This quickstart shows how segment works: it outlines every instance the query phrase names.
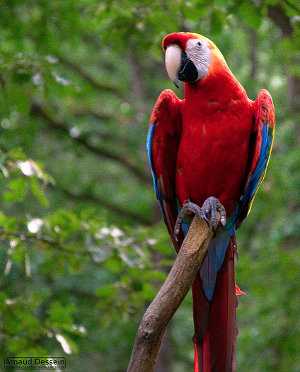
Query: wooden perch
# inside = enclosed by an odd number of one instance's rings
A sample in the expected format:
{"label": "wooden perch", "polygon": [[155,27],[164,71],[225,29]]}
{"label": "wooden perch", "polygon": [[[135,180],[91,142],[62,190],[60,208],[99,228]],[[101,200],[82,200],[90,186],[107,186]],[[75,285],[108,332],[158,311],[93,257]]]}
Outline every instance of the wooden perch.
{"label": "wooden perch", "polygon": [[194,217],[188,233],[184,241],[168,276],[154,299],[146,311],[139,326],[127,372],[153,372],[156,360],[160,347],[161,341],[166,329],[167,325],[171,319],[187,293],[193,282],[208,248],[208,244],[212,236],[212,232],[204,221],[196,217]]}

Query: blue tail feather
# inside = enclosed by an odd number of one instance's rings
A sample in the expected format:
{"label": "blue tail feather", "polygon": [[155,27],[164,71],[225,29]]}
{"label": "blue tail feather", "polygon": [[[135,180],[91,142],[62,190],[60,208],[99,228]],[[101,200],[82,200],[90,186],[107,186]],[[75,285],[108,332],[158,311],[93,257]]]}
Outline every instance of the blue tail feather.
{"label": "blue tail feather", "polygon": [[201,266],[200,271],[200,276],[202,281],[203,289],[205,295],[208,300],[211,301],[214,293],[217,278],[217,274],[221,267],[224,261],[225,256],[231,237],[230,232],[225,229],[219,229],[216,234],[211,240],[208,248],[208,252]]}
{"label": "blue tail feather", "polygon": [[[200,276],[202,281],[203,289],[205,295],[209,302],[212,300],[215,288],[218,271],[219,271],[224,261],[225,255],[231,238],[235,232],[234,225],[230,218],[224,228],[218,228],[215,236],[211,240],[208,247],[208,252],[201,266],[200,271]],[[188,232],[190,225],[190,220],[184,219],[181,226],[182,231],[184,236],[186,236]],[[180,207],[178,207],[178,214],[180,211]]]}

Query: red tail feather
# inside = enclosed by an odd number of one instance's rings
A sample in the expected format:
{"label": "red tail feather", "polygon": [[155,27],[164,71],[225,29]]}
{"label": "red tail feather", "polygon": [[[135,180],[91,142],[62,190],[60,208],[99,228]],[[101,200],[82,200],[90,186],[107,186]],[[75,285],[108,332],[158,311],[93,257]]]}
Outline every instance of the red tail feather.
{"label": "red tail feather", "polygon": [[199,274],[193,285],[193,308],[195,332],[194,341],[194,372],[234,372],[236,368],[235,355],[235,347],[237,330],[236,329],[236,312],[237,300],[235,291],[234,264],[234,248],[232,242],[230,242],[223,265],[218,274],[217,282],[212,302],[208,302],[202,291],[202,284]]}

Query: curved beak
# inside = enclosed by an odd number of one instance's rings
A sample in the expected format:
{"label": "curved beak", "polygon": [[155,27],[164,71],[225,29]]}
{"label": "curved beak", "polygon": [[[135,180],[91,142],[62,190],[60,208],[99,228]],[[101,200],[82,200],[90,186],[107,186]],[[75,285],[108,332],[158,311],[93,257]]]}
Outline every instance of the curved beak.
{"label": "curved beak", "polygon": [[198,72],[194,64],[188,57],[186,53],[176,44],[171,44],[173,45],[168,46],[165,53],[165,64],[168,75],[171,81],[172,80],[176,87],[179,87],[179,81],[188,82],[193,82],[197,80],[198,76]]}
{"label": "curved beak", "polygon": [[174,44],[168,46],[165,52],[165,65],[168,75],[170,79],[174,83],[176,87],[179,87],[178,82],[179,84],[178,76],[178,72],[180,68],[181,62],[181,53],[182,53],[181,49],[178,45]]}

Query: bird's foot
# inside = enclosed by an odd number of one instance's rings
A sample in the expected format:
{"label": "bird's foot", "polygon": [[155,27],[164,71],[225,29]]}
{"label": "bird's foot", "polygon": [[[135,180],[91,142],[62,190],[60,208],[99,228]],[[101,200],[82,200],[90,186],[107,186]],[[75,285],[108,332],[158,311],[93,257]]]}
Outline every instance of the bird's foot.
{"label": "bird's foot", "polygon": [[183,205],[177,217],[177,218],[174,229],[174,236],[177,242],[181,226],[183,221],[185,217],[189,217],[193,215],[194,215],[202,219],[206,219],[203,209],[196,204],[190,201],[186,201]]}
{"label": "bird's foot", "polygon": [[206,221],[211,229],[215,231],[219,225],[225,226],[226,222],[226,213],[225,209],[218,199],[214,197],[210,197],[205,200],[202,207],[200,207],[196,204],[190,201],[185,202],[182,207],[177,217],[174,229],[174,234],[176,241],[179,234],[182,223],[185,217],[194,215]]}
{"label": "bird's foot", "polygon": [[226,225],[226,212],[224,207],[218,199],[214,197],[208,197],[204,202],[202,208],[206,217],[206,221],[208,222],[209,226],[212,230],[216,230],[219,225],[224,226]]}

